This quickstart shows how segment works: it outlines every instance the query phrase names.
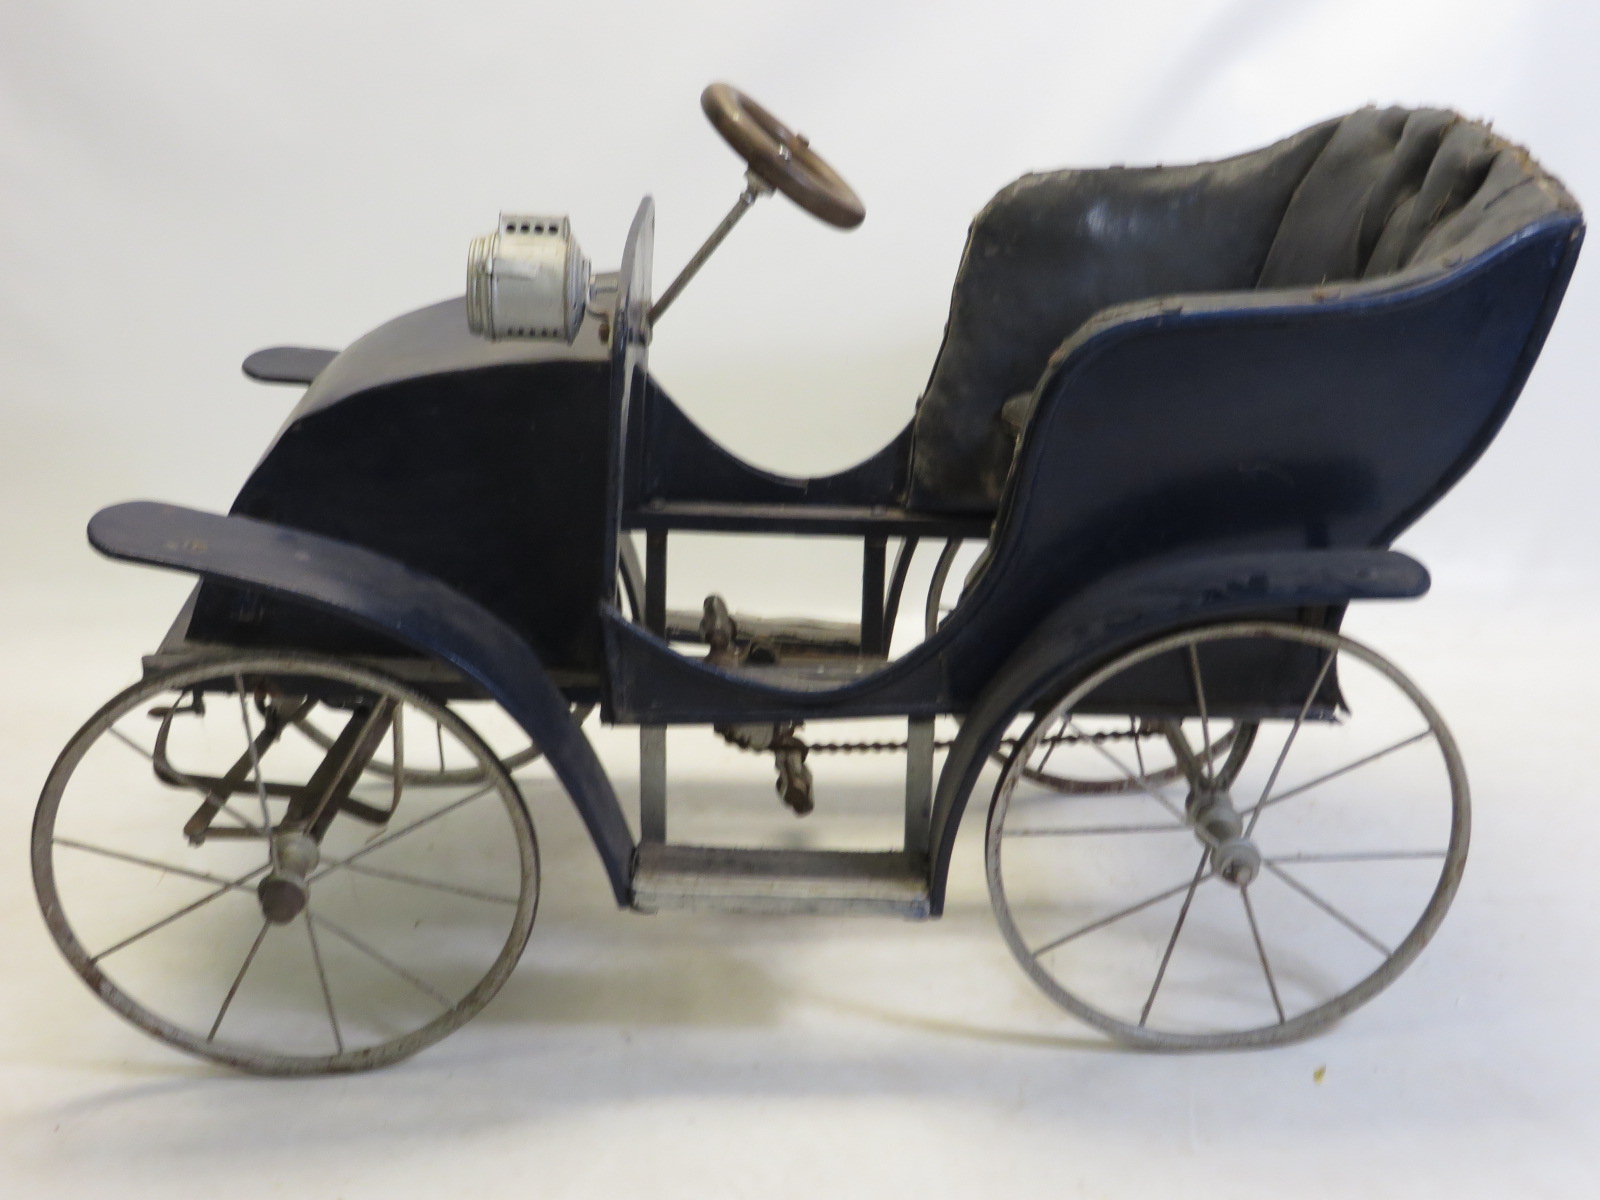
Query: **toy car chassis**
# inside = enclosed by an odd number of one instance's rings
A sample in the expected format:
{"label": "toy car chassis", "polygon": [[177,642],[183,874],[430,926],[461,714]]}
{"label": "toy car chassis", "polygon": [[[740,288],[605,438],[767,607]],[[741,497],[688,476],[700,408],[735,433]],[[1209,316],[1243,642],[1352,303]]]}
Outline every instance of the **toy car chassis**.
{"label": "toy car chassis", "polygon": [[[1350,602],[1422,596],[1428,574],[1389,545],[1469,468],[1508,414],[1554,317],[1584,231],[1577,204],[1521,150],[1452,112],[1366,109],[1221,164],[1031,176],[1003,191],[973,225],[940,358],[914,421],[879,454],[827,478],[789,479],[745,465],[693,424],[647,372],[648,345],[665,308],[752,203],[775,189],[841,228],[861,221],[860,201],[804,140],[734,89],[713,85],[706,112],[751,168],[741,201],[676,283],[652,300],[652,202],[639,206],[616,273],[590,277],[564,218],[510,217],[474,247],[468,296],[398,317],[340,352],[279,348],[251,356],[247,373],[308,390],[224,517],[150,502],[112,506],[89,523],[90,542],[110,557],[196,574],[199,583],[143,674],[69,741],[43,790],[31,853],[45,921],[69,962],[112,1008],[171,1045],[255,1072],[363,1070],[416,1052],[473,1016],[507,978],[531,933],[540,880],[535,834],[510,770],[542,757],[582,818],[619,906],[939,917],[957,829],[987,764],[1000,763],[985,834],[988,883],[1003,936],[1047,997],[1118,1038],[1143,1047],[1189,1049],[1277,1044],[1318,1030],[1381,990],[1420,952],[1450,904],[1465,861],[1470,823],[1465,768],[1439,713],[1393,664],[1338,631]],[[907,723],[904,841],[872,851],[685,845],[669,838],[666,730],[700,724],[773,759],[781,795],[799,813],[813,805],[805,726],[869,716]],[[680,531],[854,539],[863,547],[859,622],[749,618],[711,597],[700,615],[667,610],[668,539]],[[604,721],[641,730],[637,832],[580,726],[595,706]],[[915,550],[942,542],[918,646],[889,657]],[[457,708],[480,699],[498,704],[531,740],[515,755],[489,748]],[[948,615],[940,602],[961,543],[985,545]],[[960,720],[952,743],[935,744],[939,717]]]}

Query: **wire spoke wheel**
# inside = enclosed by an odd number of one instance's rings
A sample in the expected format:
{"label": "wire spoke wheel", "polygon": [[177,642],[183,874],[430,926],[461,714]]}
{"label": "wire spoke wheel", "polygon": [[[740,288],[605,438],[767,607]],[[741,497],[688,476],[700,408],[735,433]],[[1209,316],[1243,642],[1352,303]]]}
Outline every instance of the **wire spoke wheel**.
{"label": "wire spoke wheel", "polygon": [[[231,655],[151,677],[116,696],[69,742],[47,781],[34,821],[31,859],[46,924],[69,962],[99,996],[136,1026],[183,1050],[256,1073],[307,1074],[368,1069],[406,1057],[460,1026],[488,1002],[512,971],[532,929],[539,884],[538,848],[521,796],[500,760],[453,710],[380,673],[312,655],[262,653]],[[408,788],[406,762],[441,743],[462,767],[459,780]],[[327,747],[297,734],[297,722],[311,712],[330,734]],[[382,778],[367,768],[378,755],[399,768]]]}
{"label": "wire spoke wheel", "polygon": [[[1471,818],[1465,772],[1452,737],[1428,699],[1389,661],[1349,638],[1314,628],[1246,621],[1190,631],[1139,647],[1091,675],[1034,717],[1009,756],[988,816],[986,862],[992,903],[1003,934],[1022,967],[1055,1003],[1128,1044],[1157,1049],[1203,1049],[1272,1045],[1309,1035],[1365,1002],[1398,976],[1432,936],[1455,893],[1467,854]],[[1192,680],[1192,699],[1180,711],[1132,716],[1159,725],[1177,776],[1147,771],[1129,743],[1083,738],[1114,702],[1131,706],[1153,680]],[[1069,796],[1036,781],[1058,770],[1082,778],[1091,762],[1123,776],[1127,789]],[[1216,749],[1231,724],[1254,739],[1247,762]]]}

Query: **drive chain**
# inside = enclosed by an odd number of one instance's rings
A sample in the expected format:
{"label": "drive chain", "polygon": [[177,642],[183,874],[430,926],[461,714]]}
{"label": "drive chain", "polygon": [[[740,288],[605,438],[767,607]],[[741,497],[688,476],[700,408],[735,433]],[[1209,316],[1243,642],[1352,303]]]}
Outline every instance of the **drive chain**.
{"label": "drive chain", "polygon": [[[807,748],[810,754],[862,754],[895,753],[907,751],[909,745],[908,741],[862,741],[852,742],[812,743]],[[1057,734],[1043,740],[1041,744],[1051,745],[1087,743],[1097,744],[1109,741],[1142,739],[1160,736],[1160,731],[1152,728],[1096,732],[1087,736],[1074,734]],[[954,739],[945,739],[934,742],[935,750],[945,750],[954,745]],[[730,743],[752,752],[763,752],[758,749],[729,739]],[[1019,739],[1007,738],[1002,740],[1002,746],[1008,749],[1014,746]]]}

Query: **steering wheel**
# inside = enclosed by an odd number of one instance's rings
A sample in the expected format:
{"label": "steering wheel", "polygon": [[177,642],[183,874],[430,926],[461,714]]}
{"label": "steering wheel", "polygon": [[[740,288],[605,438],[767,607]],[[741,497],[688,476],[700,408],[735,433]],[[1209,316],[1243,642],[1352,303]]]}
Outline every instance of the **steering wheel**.
{"label": "steering wheel", "polygon": [[846,229],[857,227],[865,217],[864,206],[851,187],[811,148],[806,138],[789,130],[766,109],[727,83],[713,83],[702,92],[701,106],[716,130],[749,165],[750,171],[812,215],[829,224]]}

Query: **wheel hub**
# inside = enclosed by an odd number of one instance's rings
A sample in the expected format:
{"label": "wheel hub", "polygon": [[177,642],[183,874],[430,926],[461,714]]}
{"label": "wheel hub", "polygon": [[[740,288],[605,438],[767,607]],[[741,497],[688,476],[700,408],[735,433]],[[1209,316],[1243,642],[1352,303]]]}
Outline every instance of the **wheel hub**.
{"label": "wheel hub", "polygon": [[1192,792],[1186,805],[1188,816],[1194,827],[1197,839],[1211,848],[1210,860],[1213,871],[1226,882],[1240,888],[1247,887],[1260,873],[1262,857],[1253,841],[1244,835],[1244,822],[1225,789],[1212,792]]}
{"label": "wheel hub", "polygon": [[1214,847],[1211,856],[1212,865],[1218,876],[1228,883],[1240,888],[1247,887],[1259,874],[1261,866],[1261,855],[1252,840],[1241,837],[1226,841]]}
{"label": "wheel hub", "polygon": [[303,911],[309,898],[308,877],[320,864],[320,854],[316,841],[301,829],[276,832],[273,838],[274,869],[257,887],[258,897],[264,917],[270,922],[281,925],[289,923]]}

